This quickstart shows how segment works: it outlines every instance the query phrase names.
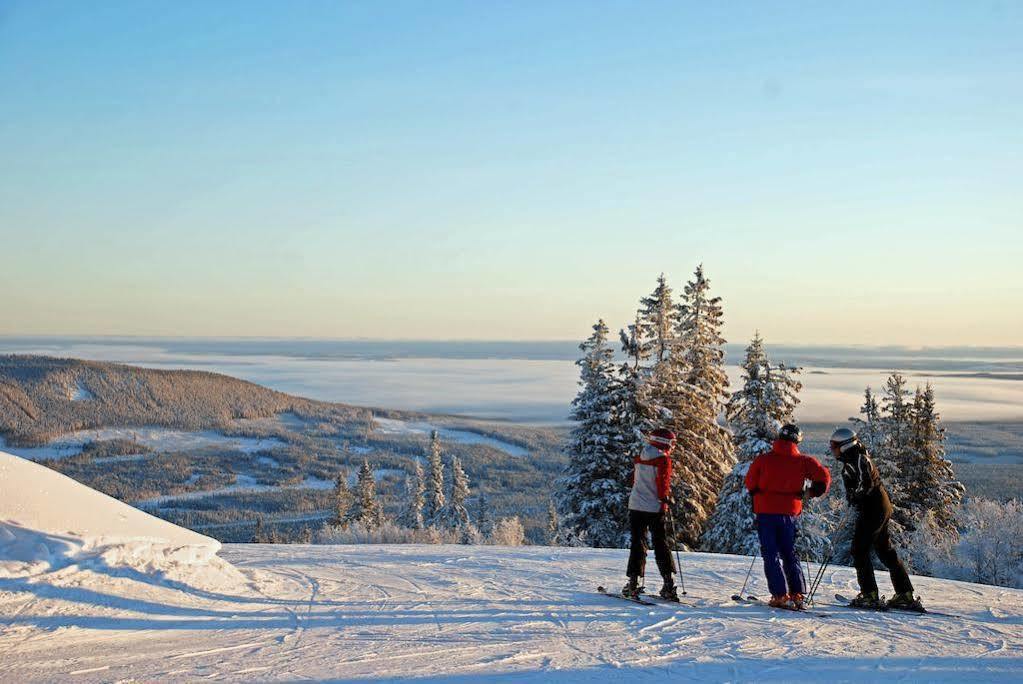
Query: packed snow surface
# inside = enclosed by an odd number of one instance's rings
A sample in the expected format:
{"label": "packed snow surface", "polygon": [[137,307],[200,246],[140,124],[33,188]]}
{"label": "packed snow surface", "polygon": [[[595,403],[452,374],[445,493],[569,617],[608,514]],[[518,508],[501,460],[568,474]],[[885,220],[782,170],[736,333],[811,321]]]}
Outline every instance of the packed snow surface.
{"label": "packed snow surface", "polygon": [[183,572],[212,563],[221,545],[217,541],[154,517],[76,482],[54,471],[16,456],[0,452],[0,578],[25,578],[44,577],[67,566],[84,565],[168,574]]}
{"label": "packed snow surface", "polygon": [[[826,618],[734,603],[728,597],[741,586],[749,558],[698,554],[683,555],[688,597],[684,606],[643,606],[596,594],[597,584],[619,585],[626,558],[625,551],[534,547],[226,545],[221,552],[246,578],[235,586],[213,591],[140,573],[121,575],[100,567],[69,568],[32,579],[0,580],[0,681],[146,681],[244,680],[275,681],[425,678],[429,681],[477,682],[626,681],[1018,681],[1023,667],[1023,591],[923,578],[915,581],[928,606],[964,617],[882,614],[822,605]],[[821,596],[830,602],[834,592],[853,593],[854,575],[847,567],[827,571]],[[765,590],[760,579],[752,591]]]}

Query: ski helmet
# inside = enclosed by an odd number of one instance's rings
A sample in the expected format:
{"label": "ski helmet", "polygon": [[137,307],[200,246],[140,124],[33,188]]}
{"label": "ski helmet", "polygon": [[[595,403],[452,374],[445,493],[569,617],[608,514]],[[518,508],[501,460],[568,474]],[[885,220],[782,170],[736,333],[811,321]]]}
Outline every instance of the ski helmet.
{"label": "ski helmet", "polygon": [[675,445],[676,438],[676,434],[671,430],[664,428],[659,428],[650,432],[648,436],[648,440],[652,446],[663,448],[669,448]]}
{"label": "ski helmet", "polygon": [[798,444],[802,441],[803,437],[801,429],[796,424],[786,424],[779,430],[778,437],[779,439]]}
{"label": "ski helmet", "polygon": [[835,430],[832,435],[830,441],[832,445],[844,451],[851,446],[858,443],[858,437],[855,431],[847,427],[840,427]]}

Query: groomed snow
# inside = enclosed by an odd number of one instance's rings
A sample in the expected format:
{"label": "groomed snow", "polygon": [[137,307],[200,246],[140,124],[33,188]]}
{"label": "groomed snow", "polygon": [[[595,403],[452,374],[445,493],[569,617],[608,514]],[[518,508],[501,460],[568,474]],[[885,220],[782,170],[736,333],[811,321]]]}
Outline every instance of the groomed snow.
{"label": "groomed snow", "polygon": [[0,453],[0,578],[28,578],[54,572],[71,565],[93,565],[104,568],[132,569],[145,572],[174,573],[214,563],[220,542],[156,518],[79,483],[50,469],[13,455]]}
{"label": "groomed snow", "polygon": [[[827,619],[734,603],[727,597],[741,586],[749,558],[686,553],[683,559],[691,606],[645,607],[598,595],[592,589],[599,583],[619,584],[626,553],[615,550],[441,546],[312,546],[226,545],[221,553],[249,580],[229,590],[209,591],[155,580],[143,574],[120,576],[89,567],[30,583],[0,582],[0,681],[53,681],[75,676],[75,681],[274,681],[424,678],[428,681],[477,682],[682,681],[1019,681],[1023,657],[1023,591],[919,578],[917,587],[932,608],[961,613],[966,619],[862,612],[826,606]],[[839,567],[827,573],[823,595],[853,591],[853,571]]]}

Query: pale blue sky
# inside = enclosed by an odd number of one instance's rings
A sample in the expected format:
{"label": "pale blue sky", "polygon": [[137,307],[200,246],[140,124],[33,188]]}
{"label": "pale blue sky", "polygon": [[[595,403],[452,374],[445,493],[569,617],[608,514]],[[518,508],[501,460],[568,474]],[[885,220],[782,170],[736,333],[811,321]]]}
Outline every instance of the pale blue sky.
{"label": "pale blue sky", "polygon": [[1009,2],[854,3],[837,10],[824,3],[673,3],[589,2],[0,2],[0,232],[5,257],[0,274],[0,334],[62,333],[516,339],[582,338],[597,315],[622,326],[662,270],[677,288],[701,261],[725,301],[729,339],[742,340],[758,328],[775,343],[1020,344],[1023,340],[1023,38],[1023,4]]}

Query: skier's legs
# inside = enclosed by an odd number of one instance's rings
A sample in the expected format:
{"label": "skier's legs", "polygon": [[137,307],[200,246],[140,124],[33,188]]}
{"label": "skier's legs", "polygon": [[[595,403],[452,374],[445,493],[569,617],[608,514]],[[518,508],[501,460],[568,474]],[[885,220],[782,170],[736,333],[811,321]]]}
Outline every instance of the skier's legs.
{"label": "skier's legs", "polygon": [[871,550],[873,546],[877,529],[876,522],[868,519],[860,513],[856,521],[851,546],[851,553],[856,571],[861,594],[876,593],[878,589],[871,560]]}
{"label": "skier's legs", "polygon": [[905,566],[899,558],[891,538],[889,527],[889,520],[885,519],[874,541],[874,548],[879,558],[889,571],[896,594],[912,593],[914,589]]}
{"label": "skier's legs", "polygon": [[805,594],[806,590],[804,574],[795,550],[795,543],[797,531],[797,516],[781,516],[778,528],[778,550],[783,565],[789,593],[796,593]]}
{"label": "skier's legs", "polygon": [[665,527],[665,516],[661,513],[651,514],[651,519],[650,526],[653,546],[656,560],[659,571],[662,577],[666,578],[670,578],[675,569],[666,536]]}
{"label": "skier's legs", "polygon": [[757,529],[760,542],[765,574],[771,596],[782,596],[788,593],[778,549],[778,519],[784,517],[773,514],[757,514]]}
{"label": "skier's legs", "polygon": [[645,538],[647,526],[646,514],[640,511],[629,510],[630,520],[631,544],[626,576],[633,577],[644,576],[645,572],[646,555]]}

